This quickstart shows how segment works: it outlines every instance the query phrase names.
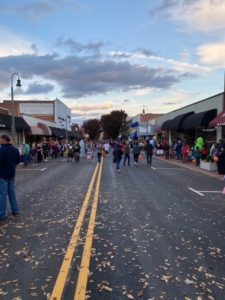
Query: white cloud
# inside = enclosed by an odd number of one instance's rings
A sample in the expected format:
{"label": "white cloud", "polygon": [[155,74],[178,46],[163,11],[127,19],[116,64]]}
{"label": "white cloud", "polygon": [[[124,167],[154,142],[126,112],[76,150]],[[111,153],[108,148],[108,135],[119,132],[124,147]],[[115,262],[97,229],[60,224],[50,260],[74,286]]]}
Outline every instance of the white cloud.
{"label": "white cloud", "polygon": [[224,68],[225,66],[225,42],[220,42],[222,43],[216,43],[206,44],[201,46],[197,49],[197,53],[202,63],[210,65],[215,67]]}
{"label": "white cloud", "polygon": [[185,24],[187,28],[195,32],[212,33],[216,31],[221,31],[225,29],[225,23],[224,19],[225,13],[225,0],[196,0],[190,3],[186,2],[186,4],[182,1],[171,7],[170,12],[170,16],[173,20],[180,21]]}
{"label": "white cloud", "polygon": [[80,112],[97,111],[101,111],[108,110],[113,108],[113,104],[110,102],[105,102],[103,103],[77,103],[69,104],[70,109],[74,112],[80,111]]}
{"label": "white cloud", "polygon": [[32,48],[32,42],[29,41],[19,36],[15,33],[13,33],[3,28],[0,28],[1,43],[0,52],[0,57],[3,57],[13,55],[29,54],[34,53],[34,50]]}
{"label": "white cloud", "polygon": [[[195,74],[205,74],[206,72],[210,72],[210,68],[196,64],[193,64],[185,61],[181,61],[163,57],[155,55],[145,55],[144,53],[136,52],[135,53],[127,52],[121,53],[123,52],[118,52],[114,51],[109,53],[109,56],[117,57],[117,59],[129,61],[130,63],[142,65],[143,66],[148,65],[152,67],[153,67],[153,62],[157,68],[161,67],[163,72],[167,71],[166,70],[165,68],[171,68],[176,71],[179,72],[187,72]],[[182,54],[185,55],[186,60],[187,58],[190,54],[186,52]],[[182,60],[185,58],[183,57],[182,56]]]}
{"label": "white cloud", "polygon": [[134,95],[137,96],[144,96],[153,94],[157,92],[158,90],[159,92],[159,89],[149,88],[145,88],[141,89],[138,89],[135,93]]}

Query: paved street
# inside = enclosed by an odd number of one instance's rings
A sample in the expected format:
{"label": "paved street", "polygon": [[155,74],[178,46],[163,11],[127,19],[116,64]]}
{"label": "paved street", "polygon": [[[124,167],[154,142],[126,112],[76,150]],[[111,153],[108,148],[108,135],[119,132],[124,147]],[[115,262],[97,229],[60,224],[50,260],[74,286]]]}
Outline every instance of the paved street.
{"label": "paved street", "polygon": [[70,163],[60,160],[43,163],[27,168],[19,168],[17,172],[17,193],[22,215],[17,219],[10,216],[0,227],[0,299],[72,299],[81,300],[86,293],[86,299],[100,300],[141,299],[198,299],[224,299],[225,275],[225,196],[222,192],[225,185],[223,181],[165,161],[154,159],[152,167],[148,166],[142,160],[139,166],[121,167],[121,173],[116,172],[110,155],[96,169],[96,158],[89,164],[83,159],[80,164]]}

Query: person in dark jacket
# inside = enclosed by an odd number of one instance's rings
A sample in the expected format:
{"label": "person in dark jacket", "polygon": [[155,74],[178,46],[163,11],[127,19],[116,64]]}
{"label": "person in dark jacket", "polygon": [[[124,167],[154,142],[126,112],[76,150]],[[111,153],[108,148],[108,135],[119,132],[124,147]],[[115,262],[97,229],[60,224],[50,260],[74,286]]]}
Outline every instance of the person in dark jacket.
{"label": "person in dark jacket", "polygon": [[141,152],[141,148],[138,143],[139,142],[135,142],[134,146],[133,147],[133,152],[134,164],[137,165],[138,165],[138,162],[139,156]]}
{"label": "person in dark jacket", "polygon": [[126,160],[128,160],[128,166],[130,166],[130,146],[128,142],[125,144],[125,146],[123,151],[124,155],[124,159],[123,163],[124,167],[126,163]]}
{"label": "person in dark jacket", "polygon": [[11,144],[9,135],[0,135],[0,146],[1,144],[0,151],[0,220],[4,220],[6,218],[6,214],[7,196],[8,195],[9,200],[12,212],[11,214],[15,216],[19,214],[19,210],[16,199],[15,188],[15,179],[16,167],[20,162],[20,157],[18,149]]}
{"label": "person in dark jacket", "polygon": [[122,159],[123,153],[123,152],[120,145],[118,144],[113,152],[114,159],[113,160],[116,164],[116,171],[120,172],[120,163]]}
{"label": "person in dark jacket", "polygon": [[218,173],[222,175],[225,175],[225,144],[223,140],[220,140],[218,145],[217,148],[217,152],[218,158],[217,165]]}
{"label": "person in dark jacket", "polygon": [[74,154],[75,162],[79,162],[80,160],[81,147],[78,140],[77,142],[76,140],[74,147]]}
{"label": "person in dark jacket", "polygon": [[146,142],[145,149],[146,156],[147,162],[147,164],[151,165],[152,161],[153,150],[154,148],[152,144],[147,140]]}

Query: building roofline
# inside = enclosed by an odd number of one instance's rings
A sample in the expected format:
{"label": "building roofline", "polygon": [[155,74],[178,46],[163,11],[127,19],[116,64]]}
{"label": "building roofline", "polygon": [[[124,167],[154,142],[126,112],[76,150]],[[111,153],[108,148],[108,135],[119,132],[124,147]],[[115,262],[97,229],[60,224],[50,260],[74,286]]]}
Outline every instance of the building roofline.
{"label": "building roofline", "polygon": [[[18,100],[14,100],[14,102],[26,103],[30,102],[28,103],[52,103],[57,100],[20,100],[16,99]],[[13,100],[3,100],[3,104],[5,102],[10,102]]]}
{"label": "building roofline", "polygon": [[170,113],[178,111],[184,108],[186,108],[190,106],[194,106],[192,105],[197,104],[205,101],[210,99],[224,94],[224,92],[220,92],[222,93],[219,93],[215,95],[209,97],[202,100],[200,100],[191,104],[189,104],[185,106],[184,106],[172,111],[170,111],[167,113],[165,113],[165,115]]}

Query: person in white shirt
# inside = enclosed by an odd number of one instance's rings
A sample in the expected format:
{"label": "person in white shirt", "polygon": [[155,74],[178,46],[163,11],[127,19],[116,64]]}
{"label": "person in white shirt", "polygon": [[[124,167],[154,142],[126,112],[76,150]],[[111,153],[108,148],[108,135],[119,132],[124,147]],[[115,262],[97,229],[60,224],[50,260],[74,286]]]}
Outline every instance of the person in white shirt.
{"label": "person in white shirt", "polygon": [[108,142],[109,141],[105,142],[103,147],[104,147],[105,154],[108,155],[109,153],[110,146]]}

